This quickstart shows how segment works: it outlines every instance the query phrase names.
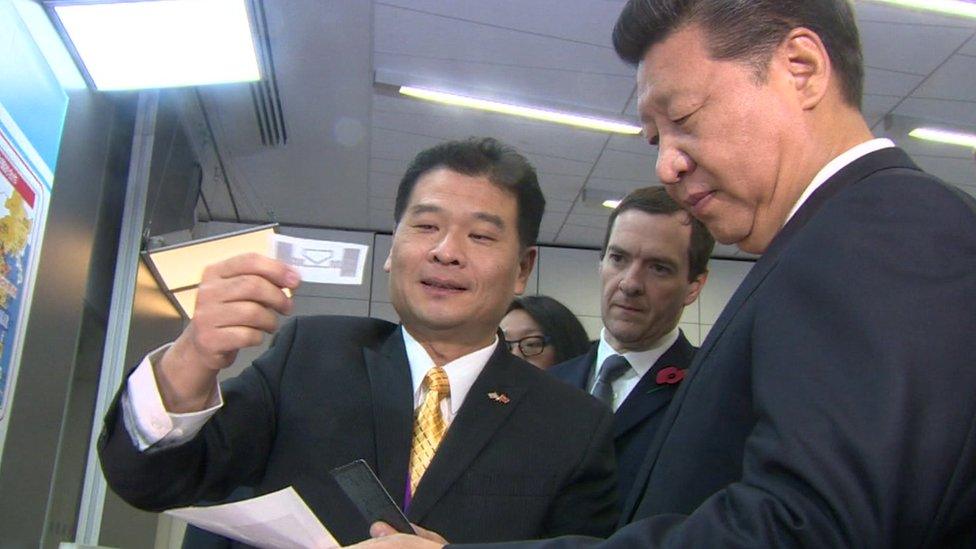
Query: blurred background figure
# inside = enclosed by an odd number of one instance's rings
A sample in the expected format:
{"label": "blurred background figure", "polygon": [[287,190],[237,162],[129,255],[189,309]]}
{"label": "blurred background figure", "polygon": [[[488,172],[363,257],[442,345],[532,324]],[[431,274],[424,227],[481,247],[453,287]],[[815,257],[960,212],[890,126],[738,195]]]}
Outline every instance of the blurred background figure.
{"label": "blurred background figure", "polygon": [[568,308],[554,298],[540,295],[517,297],[512,303],[500,324],[507,345],[510,351],[541,369],[545,369],[585,353],[589,347],[588,337],[582,324]]}

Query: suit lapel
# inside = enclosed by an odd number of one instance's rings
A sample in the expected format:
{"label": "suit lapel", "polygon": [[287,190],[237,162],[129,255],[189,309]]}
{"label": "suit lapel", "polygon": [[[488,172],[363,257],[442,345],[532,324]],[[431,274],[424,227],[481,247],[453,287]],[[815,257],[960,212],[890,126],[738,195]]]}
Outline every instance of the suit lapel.
{"label": "suit lapel", "polygon": [[777,235],[732,296],[700,348],[695,355],[686,378],[673,398],[674,402],[667,412],[636,478],[634,488],[629,493],[620,521],[621,525],[631,521],[643,496],[645,486],[668,434],[683,405],[685,396],[701,371],[700,365],[707,359],[731,321],[777,263],[783,251],[796,233],[810,221],[824,204],[844,189],[879,171],[895,168],[919,170],[903,150],[896,148],[886,148],[862,156],[841,169],[812,194]]}
{"label": "suit lapel", "polygon": [[413,400],[411,375],[403,342],[402,327],[393,332],[378,350],[365,347],[364,356],[370,381],[374,420],[377,475],[398,505],[402,508],[405,492],[413,425]]}
{"label": "suit lapel", "polygon": [[[451,424],[432,461],[416,490],[408,512],[408,518],[415,523],[419,523],[469,466],[516,408],[528,388],[518,370],[512,367],[516,358],[508,352],[503,345],[499,345],[472,386],[461,408]],[[504,404],[488,397],[489,392],[508,397],[508,402]]]}
{"label": "suit lapel", "polygon": [[615,413],[614,422],[614,437],[618,438],[669,403],[677,387],[673,385],[659,385],[656,379],[657,373],[662,369],[669,366],[675,366],[683,369],[687,368],[694,354],[694,349],[685,337],[683,333],[679,333],[679,337],[643,376],[635,387]]}

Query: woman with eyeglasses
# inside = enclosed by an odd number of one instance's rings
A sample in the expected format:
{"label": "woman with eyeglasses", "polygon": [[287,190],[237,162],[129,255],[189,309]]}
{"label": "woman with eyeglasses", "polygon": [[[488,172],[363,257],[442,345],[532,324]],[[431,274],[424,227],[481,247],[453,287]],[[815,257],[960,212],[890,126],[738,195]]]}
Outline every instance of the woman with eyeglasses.
{"label": "woman with eyeglasses", "polygon": [[533,296],[517,297],[510,306],[508,312],[501,322],[500,327],[504,334],[505,341],[510,351],[541,369],[545,369],[585,353],[589,347],[588,337],[582,325],[573,313],[558,301],[549,296]]}

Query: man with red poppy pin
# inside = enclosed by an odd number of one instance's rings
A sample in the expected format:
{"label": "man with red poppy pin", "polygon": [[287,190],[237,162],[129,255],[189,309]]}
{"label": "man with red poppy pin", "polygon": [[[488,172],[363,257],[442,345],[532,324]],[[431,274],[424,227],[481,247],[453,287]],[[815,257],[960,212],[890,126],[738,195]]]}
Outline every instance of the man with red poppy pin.
{"label": "man with red poppy pin", "polygon": [[625,502],[649,446],[696,350],[678,327],[684,307],[695,302],[707,278],[707,262],[715,243],[703,225],[688,214],[667,193],[663,186],[638,188],[626,196],[610,215],[599,266],[601,281],[601,314],[604,326],[600,339],[586,354],[553,367],[549,371],[564,381],[589,392],[609,405],[614,412],[614,442],[617,454],[620,503]]}

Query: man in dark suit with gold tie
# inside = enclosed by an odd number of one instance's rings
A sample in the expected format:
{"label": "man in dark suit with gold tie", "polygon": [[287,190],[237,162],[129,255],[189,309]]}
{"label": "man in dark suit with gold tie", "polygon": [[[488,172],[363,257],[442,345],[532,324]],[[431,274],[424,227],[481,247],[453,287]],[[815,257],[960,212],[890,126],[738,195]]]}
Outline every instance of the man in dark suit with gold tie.
{"label": "man in dark suit with gold tie", "polygon": [[[617,55],[636,66],[638,107],[646,138],[657,150],[657,175],[672,197],[706,225],[717,241],[761,255],[721,313],[696,355],[647,453],[624,509],[620,529],[607,540],[573,537],[505,545],[509,548],[754,547],[976,547],[976,322],[976,199],[920,170],[890,139],[874,139],[860,111],[865,68],[853,9],[847,0],[628,0],[613,32]],[[376,547],[437,547],[440,542],[400,535],[377,543]]]}
{"label": "man in dark suit with gold tie", "polygon": [[662,186],[639,188],[626,195],[610,215],[599,267],[601,282],[601,314],[604,326],[600,339],[586,354],[553,367],[549,372],[564,381],[591,393],[614,411],[614,439],[617,457],[621,505],[625,499],[667,407],[685,375],[695,349],[678,327],[684,308],[696,301],[707,279],[707,263],[715,243],[707,229],[670,198]]}
{"label": "man in dark suit with gold tie", "polygon": [[[258,495],[293,485],[341,543],[367,538],[369,526],[331,480],[330,469],[364,458],[412,522],[445,532],[456,540],[485,541],[577,533],[606,534],[612,529],[617,513],[610,415],[600,404],[509,353],[496,330],[514,295],[523,290],[536,258],[535,242],[544,205],[534,170],[522,156],[491,138],[441,144],[417,155],[398,187],[392,248],[384,268],[390,272],[390,295],[402,325],[375,319],[327,316],[296,318],[277,330],[276,313],[289,314],[293,303],[282,291],[300,283],[293,268],[262,256],[241,256],[209,267],[201,284],[194,318],[174,344],[151,355],[130,374],[107,418],[98,449],[109,486],[136,507],[157,510],[222,498],[239,486],[251,486]],[[258,343],[264,333],[277,332],[271,348],[237,377],[217,387],[216,374],[231,363],[238,349]]]}

